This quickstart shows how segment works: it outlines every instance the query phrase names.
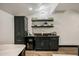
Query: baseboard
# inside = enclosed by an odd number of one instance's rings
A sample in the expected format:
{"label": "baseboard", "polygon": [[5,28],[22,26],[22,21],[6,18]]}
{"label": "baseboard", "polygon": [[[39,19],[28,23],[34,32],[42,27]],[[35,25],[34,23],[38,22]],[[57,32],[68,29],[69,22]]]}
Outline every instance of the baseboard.
{"label": "baseboard", "polygon": [[78,47],[79,45],[59,45],[59,47]]}

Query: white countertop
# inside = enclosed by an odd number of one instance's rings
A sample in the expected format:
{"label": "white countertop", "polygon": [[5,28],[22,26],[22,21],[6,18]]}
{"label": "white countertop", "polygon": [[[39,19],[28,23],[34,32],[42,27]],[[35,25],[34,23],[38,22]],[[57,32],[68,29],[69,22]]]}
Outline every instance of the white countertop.
{"label": "white countertop", "polygon": [[25,47],[25,45],[19,44],[0,44],[0,56],[18,56]]}

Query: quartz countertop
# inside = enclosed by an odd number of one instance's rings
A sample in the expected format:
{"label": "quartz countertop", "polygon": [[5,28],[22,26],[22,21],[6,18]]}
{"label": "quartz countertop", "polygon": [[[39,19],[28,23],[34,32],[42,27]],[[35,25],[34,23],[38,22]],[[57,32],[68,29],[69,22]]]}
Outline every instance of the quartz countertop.
{"label": "quartz countertop", "polygon": [[0,44],[0,56],[18,56],[25,47],[25,45],[19,44]]}

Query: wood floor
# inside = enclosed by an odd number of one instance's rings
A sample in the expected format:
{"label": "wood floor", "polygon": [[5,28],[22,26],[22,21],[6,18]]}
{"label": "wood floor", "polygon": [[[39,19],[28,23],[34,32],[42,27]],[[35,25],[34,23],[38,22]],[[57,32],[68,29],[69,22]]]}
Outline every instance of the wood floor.
{"label": "wood floor", "polygon": [[58,56],[58,54],[61,55],[59,54],[64,55],[72,55],[77,56],[78,54],[78,48],[74,47],[60,47],[58,51],[36,51],[30,50],[26,50],[26,56],[52,56],[57,54]]}

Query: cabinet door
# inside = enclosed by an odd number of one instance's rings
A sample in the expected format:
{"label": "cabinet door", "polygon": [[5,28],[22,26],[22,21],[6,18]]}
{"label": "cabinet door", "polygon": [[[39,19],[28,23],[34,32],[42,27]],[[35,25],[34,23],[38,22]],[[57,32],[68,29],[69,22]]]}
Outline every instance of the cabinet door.
{"label": "cabinet door", "polygon": [[50,50],[58,50],[58,38],[50,38],[50,44],[49,42],[50,48]]}
{"label": "cabinet door", "polygon": [[41,44],[42,50],[49,50],[49,39],[44,37],[43,39],[42,37]]}
{"label": "cabinet door", "polygon": [[37,37],[35,40],[35,50],[49,50],[49,39],[46,37]]}
{"label": "cabinet door", "polygon": [[15,30],[15,44],[24,44],[25,43],[24,36],[25,31],[25,27],[24,24],[25,26],[24,21],[24,17],[19,16],[15,16],[14,20]]}
{"label": "cabinet door", "polygon": [[42,49],[41,42],[42,39],[40,37],[36,37],[35,40],[35,50],[41,50]]}

